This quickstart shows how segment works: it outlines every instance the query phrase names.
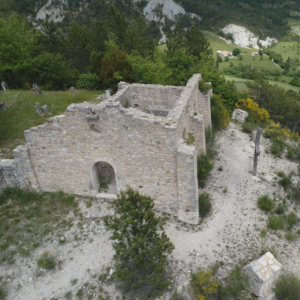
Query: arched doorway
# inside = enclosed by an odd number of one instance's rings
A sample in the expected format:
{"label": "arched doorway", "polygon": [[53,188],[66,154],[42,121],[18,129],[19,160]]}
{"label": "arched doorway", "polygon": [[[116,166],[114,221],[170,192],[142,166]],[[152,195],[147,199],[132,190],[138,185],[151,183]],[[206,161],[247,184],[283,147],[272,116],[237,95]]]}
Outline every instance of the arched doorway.
{"label": "arched doorway", "polygon": [[96,184],[96,189],[98,193],[118,194],[117,193],[117,188],[115,172],[113,168],[109,163],[101,161],[99,161],[95,163],[93,167],[96,178],[95,182]]}

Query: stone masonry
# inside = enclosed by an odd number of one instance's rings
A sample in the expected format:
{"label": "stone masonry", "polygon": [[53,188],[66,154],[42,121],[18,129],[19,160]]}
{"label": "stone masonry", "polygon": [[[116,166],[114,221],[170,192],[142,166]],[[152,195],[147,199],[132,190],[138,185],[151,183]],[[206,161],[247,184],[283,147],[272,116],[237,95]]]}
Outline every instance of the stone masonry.
{"label": "stone masonry", "polygon": [[[206,152],[205,137],[205,128],[211,126],[210,98],[212,94],[212,89],[203,95],[197,87],[202,75],[196,73],[188,82],[186,87],[179,87],[139,84],[129,84],[121,82],[117,93],[96,105],[85,102],[81,104],[73,104],[68,107],[64,114],[48,119],[47,123],[25,131],[27,144],[14,149],[14,160],[0,160],[0,190],[7,186],[18,186],[22,188],[30,188],[40,191],[52,191],[61,190],[82,195],[105,197],[101,190],[118,191],[131,187],[154,199],[156,209],[178,216],[181,221],[196,224],[199,218],[198,203],[197,156]],[[187,146],[188,133],[195,135],[195,143]],[[116,195],[108,192],[107,199],[113,199]],[[126,102],[131,104],[129,108],[124,108]],[[107,171],[100,175],[102,168]]]}
{"label": "stone masonry", "polygon": [[250,286],[251,291],[262,300],[268,299],[272,299],[274,296],[273,289],[279,277],[281,268],[282,265],[278,262],[270,252],[269,252],[264,255],[258,259],[252,262],[246,266],[242,269],[242,273],[246,275]]}

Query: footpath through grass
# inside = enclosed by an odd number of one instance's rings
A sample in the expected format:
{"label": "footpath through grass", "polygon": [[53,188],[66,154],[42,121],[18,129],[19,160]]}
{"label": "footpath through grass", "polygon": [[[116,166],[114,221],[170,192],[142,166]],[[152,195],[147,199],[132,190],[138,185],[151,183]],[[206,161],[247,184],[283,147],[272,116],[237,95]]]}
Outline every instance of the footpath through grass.
{"label": "footpath through grass", "polygon": [[[17,146],[25,143],[24,131],[44,123],[49,117],[62,114],[71,103],[81,103],[85,101],[90,101],[95,99],[103,91],[91,91],[79,90],[75,97],[70,91],[43,91],[43,94],[34,96],[31,91],[17,90],[12,90],[0,93],[0,102],[5,101],[6,105],[11,105],[6,111],[0,114],[0,153],[2,153],[1,158],[12,158],[12,150]],[[34,108],[35,103],[40,103],[41,106],[47,104],[52,115],[46,115],[42,117],[37,114]]]}

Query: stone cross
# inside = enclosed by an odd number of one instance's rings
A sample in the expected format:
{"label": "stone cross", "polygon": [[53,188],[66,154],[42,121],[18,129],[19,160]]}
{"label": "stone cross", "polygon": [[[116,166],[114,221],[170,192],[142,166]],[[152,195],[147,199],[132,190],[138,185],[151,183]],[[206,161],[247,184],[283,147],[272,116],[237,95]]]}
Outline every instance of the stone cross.
{"label": "stone cross", "polygon": [[34,83],[33,86],[33,94],[35,95],[42,94],[42,92],[38,86],[38,85]]}
{"label": "stone cross", "polygon": [[4,81],[3,82],[2,80],[1,85],[4,91],[9,90],[8,84]]}
{"label": "stone cross", "polygon": [[258,156],[260,156],[260,145],[259,147],[260,139],[261,129],[259,126],[257,129],[255,142],[255,146],[254,161],[253,172],[253,176],[256,176],[257,172],[257,166],[258,160]]}
{"label": "stone cross", "polygon": [[38,115],[42,115],[42,111],[39,103],[36,103],[34,107],[35,108]]}

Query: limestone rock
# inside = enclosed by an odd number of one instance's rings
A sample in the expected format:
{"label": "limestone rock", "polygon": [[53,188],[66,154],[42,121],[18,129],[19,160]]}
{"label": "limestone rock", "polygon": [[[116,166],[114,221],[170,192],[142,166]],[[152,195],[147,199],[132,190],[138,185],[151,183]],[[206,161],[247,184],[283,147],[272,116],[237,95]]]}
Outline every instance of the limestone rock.
{"label": "limestone rock", "polygon": [[251,46],[256,49],[259,49],[258,43],[262,44],[263,47],[271,46],[274,42],[275,43],[279,42],[275,39],[267,37],[267,39],[265,40],[259,40],[259,37],[254,35],[254,34],[244,27],[232,24],[230,24],[226,26],[221,30],[226,34],[231,33],[233,34],[234,41],[236,45],[243,47],[249,47]]}
{"label": "limestone rock", "polygon": [[237,120],[242,123],[246,121],[244,120],[249,116],[248,112],[245,111],[240,109],[234,109],[234,110],[232,114],[231,119]]}
{"label": "limestone rock", "polygon": [[270,252],[269,252],[264,255],[258,259],[252,262],[246,266],[242,269],[242,273],[246,276],[250,285],[250,289],[256,296],[261,297],[268,297],[273,292],[273,288],[280,275],[280,271],[282,266],[274,257]]}

